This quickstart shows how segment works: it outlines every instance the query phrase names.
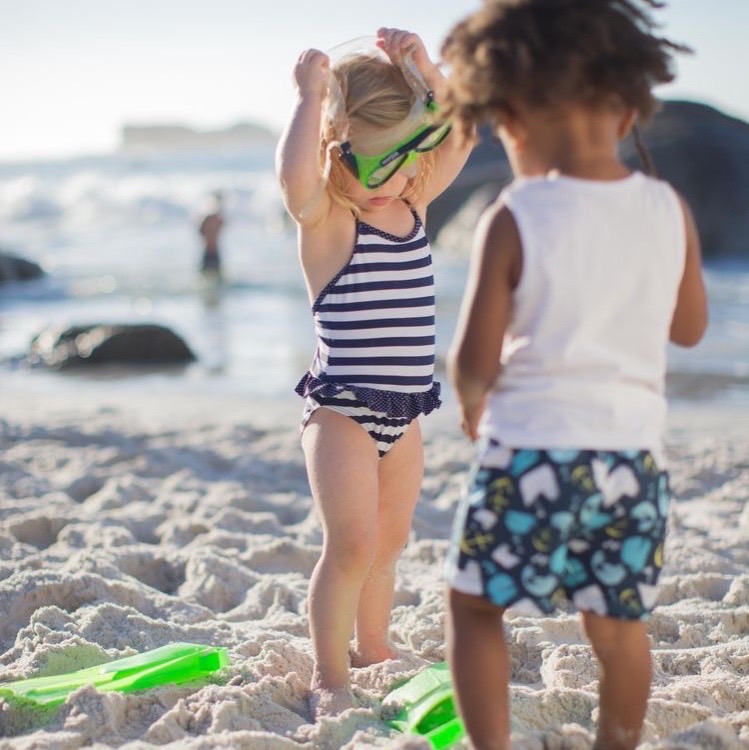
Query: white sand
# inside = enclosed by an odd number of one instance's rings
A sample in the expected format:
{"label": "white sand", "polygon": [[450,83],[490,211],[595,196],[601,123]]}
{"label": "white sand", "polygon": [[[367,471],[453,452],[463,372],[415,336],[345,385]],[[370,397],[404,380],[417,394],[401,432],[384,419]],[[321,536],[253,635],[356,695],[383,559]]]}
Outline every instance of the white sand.
{"label": "white sand", "polygon": [[[457,430],[452,410],[426,420],[428,468],[412,540],[400,563],[392,628],[393,642],[408,655],[399,660],[354,671],[355,690],[362,707],[310,725],[304,704],[312,663],[305,611],[307,583],[319,552],[320,530],[311,506],[297,433],[298,402],[247,404],[228,398],[143,395],[135,408],[124,394],[92,405],[79,387],[68,396],[0,393],[0,681],[77,669],[179,640],[227,646],[232,664],[204,687],[164,688],[136,695],[98,694],[90,687],[77,692],[57,711],[43,714],[0,703],[0,747],[48,750],[115,747],[244,748],[259,750],[366,748],[429,748],[425,741],[396,734],[383,723],[379,702],[393,683],[444,657],[444,611],[440,575],[450,521],[472,451]],[[642,748],[736,750],[749,744],[749,424],[708,409],[674,415],[668,439],[676,497],[660,606],[650,623],[656,673]],[[514,747],[526,750],[591,748],[596,714],[596,668],[574,616],[514,619],[507,624],[513,662]]]}

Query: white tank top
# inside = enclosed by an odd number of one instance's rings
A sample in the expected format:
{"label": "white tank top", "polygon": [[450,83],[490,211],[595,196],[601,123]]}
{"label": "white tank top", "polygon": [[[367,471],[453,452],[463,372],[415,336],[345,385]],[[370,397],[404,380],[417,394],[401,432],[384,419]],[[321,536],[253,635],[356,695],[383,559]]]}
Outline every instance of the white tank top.
{"label": "white tank top", "polygon": [[585,180],[556,175],[514,181],[500,197],[515,219],[522,243],[523,271],[513,297],[512,320],[504,343],[501,370],[480,426],[480,435],[491,437],[510,447],[559,447],[608,450],[639,449],[659,450],[666,410],[664,387],[669,331],[685,260],[686,240],[684,214],[677,195],[668,184],[636,172],[627,178],[611,182]]}

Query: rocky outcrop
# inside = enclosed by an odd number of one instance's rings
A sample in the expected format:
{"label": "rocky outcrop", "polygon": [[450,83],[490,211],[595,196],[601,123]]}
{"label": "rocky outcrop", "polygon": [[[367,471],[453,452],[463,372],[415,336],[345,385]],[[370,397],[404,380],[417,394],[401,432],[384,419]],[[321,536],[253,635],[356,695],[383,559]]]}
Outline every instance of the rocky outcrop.
{"label": "rocky outcrop", "polygon": [[32,339],[29,353],[23,363],[28,366],[44,366],[57,370],[76,367],[105,364],[156,366],[184,364],[194,361],[195,356],[183,339],[166,327],[152,324],[97,324],[85,326],[76,326],[63,329],[50,329],[42,331]]}
{"label": "rocky outcrop", "polygon": [[448,189],[430,204],[427,222],[427,229],[430,236],[435,238],[437,244],[441,249],[459,252],[467,252],[471,245],[476,222],[484,209],[495,200],[502,188],[512,180],[512,172],[503,148],[499,142],[495,142],[488,131],[482,131],[479,140],[462,171]]}
{"label": "rocky outcrop", "polygon": [[37,263],[28,260],[0,250],[0,284],[10,281],[23,281],[35,279],[44,275],[44,272]]}
{"label": "rocky outcrop", "polygon": [[[706,257],[749,256],[749,124],[703,104],[684,101],[667,101],[650,126],[643,130],[643,139],[653,159],[659,176],[669,181],[688,201],[694,213]],[[472,233],[479,210],[491,203],[512,177],[503,149],[484,136],[457,180],[430,208],[429,229],[439,246],[447,249],[466,250],[470,247]],[[633,143],[629,138],[622,146],[622,157],[633,168],[642,168]]]}
{"label": "rocky outcrop", "polygon": [[[645,143],[655,163],[659,176],[669,181],[689,202],[699,229],[705,256],[743,256],[749,258],[749,123],[728,116],[706,105],[684,101],[673,101],[666,104],[643,134]],[[626,143],[624,152],[629,163],[636,164],[637,158],[631,143]]]}

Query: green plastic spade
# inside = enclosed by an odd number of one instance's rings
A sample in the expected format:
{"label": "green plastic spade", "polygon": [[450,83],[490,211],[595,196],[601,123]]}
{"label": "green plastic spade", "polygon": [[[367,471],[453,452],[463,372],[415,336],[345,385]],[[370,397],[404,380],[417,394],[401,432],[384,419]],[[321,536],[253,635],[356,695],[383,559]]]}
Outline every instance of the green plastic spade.
{"label": "green plastic spade", "polygon": [[10,698],[22,698],[41,705],[52,706],[61,704],[70,693],[85,685],[92,685],[99,691],[133,692],[170,684],[178,684],[201,678],[227,665],[229,661],[227,649],[188,643],[174,643],[146,652],[67,674],[35,678],[0,684],[0,696]]}
{"label": "green plastic spade", "polygon": [[399,687],[388,693],[384,702],[403,705],[397,716],[388,722],[394,728],[405,733],[417,734],[425,737],[435,750],[447,750],[463,738],[465,734],[464,726],[455,709],[449,669],[447,663],[443,662],[428,667]]}

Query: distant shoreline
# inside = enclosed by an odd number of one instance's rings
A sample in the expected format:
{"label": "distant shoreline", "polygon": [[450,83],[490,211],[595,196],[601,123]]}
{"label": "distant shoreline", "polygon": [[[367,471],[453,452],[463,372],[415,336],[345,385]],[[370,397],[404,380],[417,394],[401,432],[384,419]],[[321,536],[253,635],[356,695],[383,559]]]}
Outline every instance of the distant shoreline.
{"label": "distant shoreline", "polygon": [[119,152],[127,154],[149,152],[168,152],[198,149],[204,150],[248,148],[274,144],[279,136],[267,128],[253,123],[238,123],[221,129],[197,129],[186,125],[165,123],[146,125],[125,124],[122,129]]}

